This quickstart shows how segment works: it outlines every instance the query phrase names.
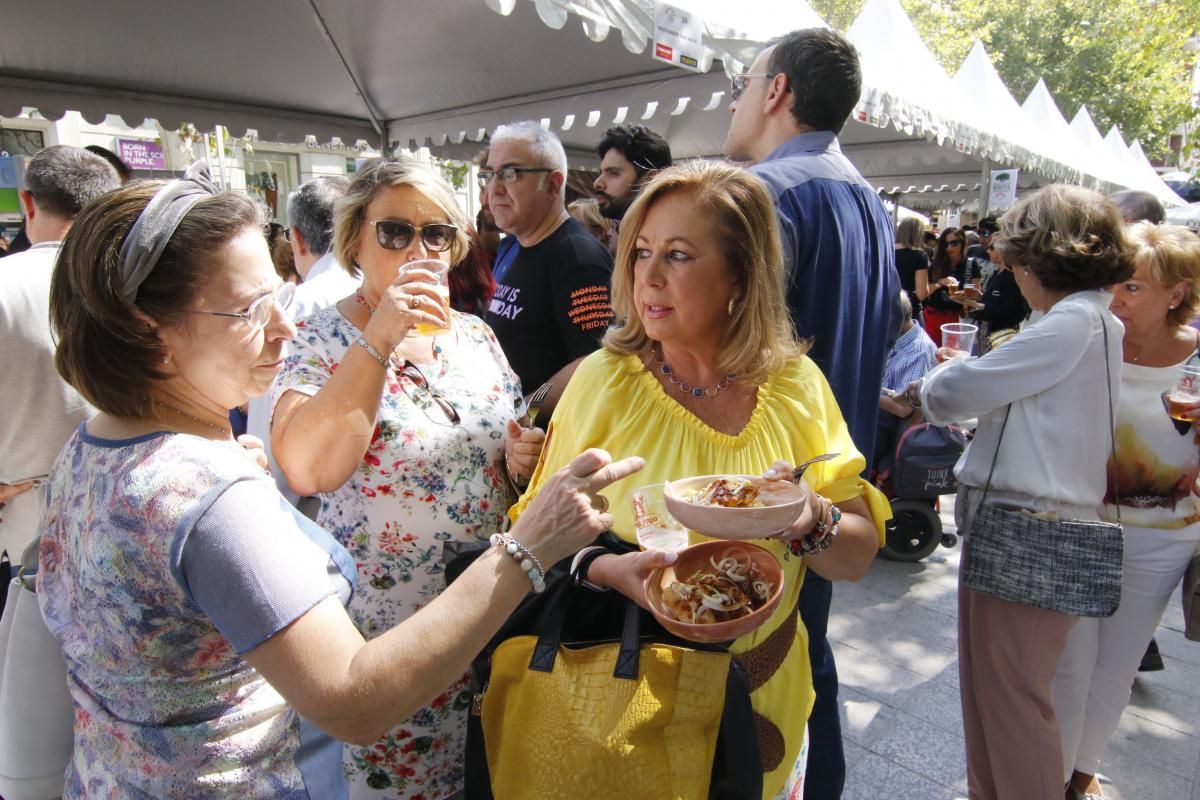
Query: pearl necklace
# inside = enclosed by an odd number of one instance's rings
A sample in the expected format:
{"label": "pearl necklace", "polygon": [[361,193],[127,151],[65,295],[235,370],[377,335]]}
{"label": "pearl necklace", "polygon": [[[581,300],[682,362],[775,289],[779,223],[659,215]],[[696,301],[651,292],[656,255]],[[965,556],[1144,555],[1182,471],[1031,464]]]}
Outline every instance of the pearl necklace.
{"label": "pearl necklace", "polygon": [[224,438],[232,438],[233,434],[232,429],[223,428],[208,422],[161,401],[155,400],[155,404],[159,406],[175,413],[196,423],[207,427],[217,432]]}
{"label": "pearl necklace", "polygon": [[682,392],[698,398],[705,397],[713,398],[723,389],[727,388],[736,378],[736,374],[732,373],[726,375],[724,379],[709,387],[697,387],[676,378],[673,369],[663,358],[660,351],[655,351],[654,364],[659,367],[660,371],[666,378],[669,384],[677,388]]}

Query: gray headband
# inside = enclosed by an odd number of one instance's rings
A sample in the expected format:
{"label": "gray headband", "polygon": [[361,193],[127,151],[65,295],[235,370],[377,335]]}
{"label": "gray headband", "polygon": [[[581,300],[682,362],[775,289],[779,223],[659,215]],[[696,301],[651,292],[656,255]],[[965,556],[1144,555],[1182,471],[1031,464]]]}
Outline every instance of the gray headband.
{"label": "gray headband", "polygon": [[158,191],[139,215],[123,244],[120,254],[121,295],[127,302],[133,302],[141,285],[153,270],[168,243],[184,217],[199,201],[218,193],[210,177],[208,165],[204,162],[195,162],[188,169],[183,178],[171,181]]}

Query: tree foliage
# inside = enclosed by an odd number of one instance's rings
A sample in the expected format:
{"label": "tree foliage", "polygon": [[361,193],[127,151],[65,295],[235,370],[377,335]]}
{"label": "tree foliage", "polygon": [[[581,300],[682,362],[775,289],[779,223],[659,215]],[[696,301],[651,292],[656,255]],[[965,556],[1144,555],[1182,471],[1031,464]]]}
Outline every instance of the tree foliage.
{"label": "tree foliage", "polygon": [[[1195,124],[1200,118],[1190,96],[1191,69],[1200,53],[1185,51],[1184,40],[1200,31],[1200,0],[931,0],[900,0],[927,46],[951,76],[956,72],[976,38],[981,39],[1002,78],[1019,103],[1028,95],[1039,77],[1044,78],[1063,114],[1069,119],[1085,104],[1103,135],[1115,123],[1128,143],[1138,138],[1149,155],[1164,154],[1171,132],[1185,121]],[[846,31],[862,7],[862,0],[812,0],[812,7],[836,29]]]}

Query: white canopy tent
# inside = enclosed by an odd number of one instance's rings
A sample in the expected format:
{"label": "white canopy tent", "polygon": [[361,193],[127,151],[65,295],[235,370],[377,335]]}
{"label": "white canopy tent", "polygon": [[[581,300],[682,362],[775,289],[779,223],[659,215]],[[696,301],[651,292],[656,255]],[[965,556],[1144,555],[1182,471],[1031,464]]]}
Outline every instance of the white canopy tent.
{"label": "white canopy tent", "polygon": [[[677,157],[719,155],[728,124],[727,74],[744,68],[769,37],[795,28],[824,24],[804,1],[782,4],[774,0],[675,0],[705,18],[703,67],[721,60],[723,68],[693,74],[651,59],[648,50],[653,0],[445,0],[415,5],[376,0],[211,0],[199,6],[176,0],[122,0],[107,4],[80,4],[72,0],[43,0],[14,9],[0,33],[0,115],[15,116],[27,105],[54,119],[70,108],[95,121],[110,113],[135,123],[152,116],[170,130],[186,120],[204,131],[222,123],[234,135],[278,141],[367,141],[376,145],[428,146],[441,156],[471,156],[494,125],[517,119],[539,119],[563,138],[573,164],[595,165],[594,147],[606,126],[638,121],[664,133]],[[869,181],[887,193],[903,192],[906,204],[976,196],[985,160],[1006,161],[1024,148],[990,118],[941,94],[954,86],[923,45],[896,0],[869,0],[851,33],[865,56],[866,92],[841,137],[843,149]]]}

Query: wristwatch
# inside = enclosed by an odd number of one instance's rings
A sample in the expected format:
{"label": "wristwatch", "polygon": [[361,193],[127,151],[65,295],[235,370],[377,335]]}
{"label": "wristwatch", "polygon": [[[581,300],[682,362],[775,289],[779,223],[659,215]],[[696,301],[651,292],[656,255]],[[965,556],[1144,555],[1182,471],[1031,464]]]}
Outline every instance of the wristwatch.
{"label": "wristwatch", "polygon": [[920,409],[922,406],[920,395],[922,380],[911,382],[906,388],[904,393],[907,400],[914,409]]}

